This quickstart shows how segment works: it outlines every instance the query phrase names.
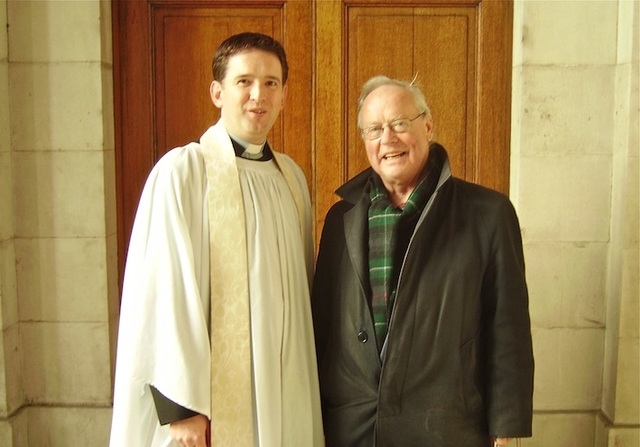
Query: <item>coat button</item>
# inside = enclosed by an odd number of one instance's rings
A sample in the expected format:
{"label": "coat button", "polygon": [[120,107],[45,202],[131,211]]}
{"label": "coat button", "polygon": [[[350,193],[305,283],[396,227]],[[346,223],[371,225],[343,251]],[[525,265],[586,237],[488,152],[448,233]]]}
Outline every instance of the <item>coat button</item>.
{"label": "coat button", "polygon": [[358,340],[363,343],[366,343],[368,340],[368,335],[366,331],[360,331],[358,334]]}

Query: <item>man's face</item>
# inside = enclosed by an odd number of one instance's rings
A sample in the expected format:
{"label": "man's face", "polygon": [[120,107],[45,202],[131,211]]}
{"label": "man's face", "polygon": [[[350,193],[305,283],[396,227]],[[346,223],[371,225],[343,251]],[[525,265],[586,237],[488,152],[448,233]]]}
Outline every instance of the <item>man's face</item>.
{"label": "man's face", "polygon": [[221,109],[221,117],[226,128],[230,133],[245,141],[255,144],[261,144],[266,140],[267,135],[277,118],[282,108],[286,94],[286,88],[283,84],[282,77],[282,67],[278,58],[274,54],[258,50],[248,50],[229,57],[226,75],[222,81],[213,81],[210,90],[211,97],[215,106]]}
{"label": "man's face", "polygon": [[388,124],[400,119],[413,119],[423,111],[418,109],[410,92],[398,86],[386,85],[377,88],[366,97],[360,112],[361,123],[363,128],[382,125],[384,130],[381,137],[373,140],[364,140],[367,155],[372,168],[381,178],[385,186],[389,191],[401,189],[412,190],[418,183],[429,154],[429,143],[433,134],[433,125],[431,116],[422,116],[412,121],[410,130],[402,133],[393,133]]}

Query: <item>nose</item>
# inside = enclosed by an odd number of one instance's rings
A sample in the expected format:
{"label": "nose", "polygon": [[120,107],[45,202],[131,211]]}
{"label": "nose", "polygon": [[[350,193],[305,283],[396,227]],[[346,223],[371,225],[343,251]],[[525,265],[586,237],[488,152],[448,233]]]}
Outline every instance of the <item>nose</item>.
{"label": "nose", "polygon": [[381,144],[385,144],[389,142],[393,142],[397,139],[397,135],[395,131],[388,125],[384,125],[382,128],[382,134],[380,138]]}
{"label": "nose", "polygon": [[264,95],[264,90],[262,86],[259,82],[254,82],[251,89],[250,94],[250,99],[256,102],[260,102],[263,99]]}

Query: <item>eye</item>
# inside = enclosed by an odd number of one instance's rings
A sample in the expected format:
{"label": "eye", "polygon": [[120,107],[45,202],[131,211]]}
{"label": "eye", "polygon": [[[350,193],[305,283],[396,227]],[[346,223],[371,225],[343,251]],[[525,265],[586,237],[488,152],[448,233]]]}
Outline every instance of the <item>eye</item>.
{"label": "eye", "polygon": [[402,120],[397,120],[391,123],[390,126],[394,131],[394,132],[399,133],[405,132],[409,129],[410,125],[410,121],[406,119],[400,119]]}
{"label": "eye", "polygon": [[274,80],[269,80],[271,81],[267,81],[266,84],[269,87],[276,87],[280,84],[278,82]]}
{"label": "eye", "polygon": [[237,81],[238,86],[239,85],[248,85],[250,84],[250,80],[245,78],[242,78]]}
{"label": "eye", "polygon": [[362,129],[361,132],[362,136],[366,139],[370,140],[374,140],[378,138],[382,135],[383,131],[383,129],[382,125],[374,125]]}

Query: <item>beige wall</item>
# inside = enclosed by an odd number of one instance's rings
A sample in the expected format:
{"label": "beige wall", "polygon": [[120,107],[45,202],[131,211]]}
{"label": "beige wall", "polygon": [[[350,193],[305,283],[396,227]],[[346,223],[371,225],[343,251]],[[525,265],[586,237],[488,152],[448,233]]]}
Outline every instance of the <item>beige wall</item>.
{"label": "beige wall", "polygon": [[[524,1],[515,2],[512,167],[512,197],[520,216],[526,249],[537,371],[536,375],[534,437],[523,444],[530,446],[639,446],[638,244],[638,1]],[[117,310],[112,68],[109,2],[0,0],[0,30],[9,30],[0,37],[0,446],[106,446],[109,427],[112,376],[110,363]]]}
{"label": "beige wall", "polygon": [[0,378],[5,378],[0,394],[0,446],[38,446],[105,445],[110,422],[111,382],[110,354],[113,340],[110,322],[115,321],[117,298],[115,252],[116,244],[111,31],[110,3],[94,1],[9,1],[0,2],[2,22],[0,93],[2,133],[2,151],[0,157],[0,245],[2,257],[1,286],[3,355],[0,364]]}
{"label": "beige wall", "polygon": [[527,264],[536,361],[534,437],[523,444],[529,446],[599,446],[608,445],[638,447],[639,435],[638,256],[638,1],[518,1],[515,5],[512,135],[512,197],[521,218]]}
{"label": "beige wall", "polygon": [[[0,36],[0,331],[0,445],[13,445],[8,441],[12,439],[11,427],[6,418],[17,411],[23,403],[24,397],[21,381],[18,374],[21,368],[20,356],[18,350],[19,341],[17,295],[15,272],[15,256],[14,237],[12,154],[10,140],[10,129],[8,96],[9,76],[7,34],[1,31]],[[7,6],[5,0],[0,0],[0,29],[4,29],[7,21]]]}

